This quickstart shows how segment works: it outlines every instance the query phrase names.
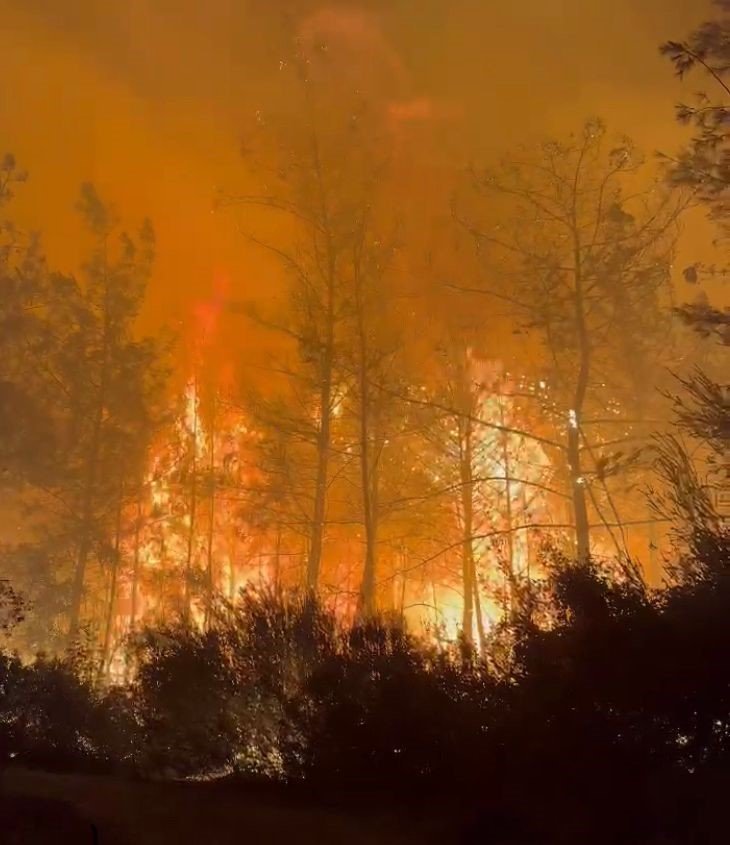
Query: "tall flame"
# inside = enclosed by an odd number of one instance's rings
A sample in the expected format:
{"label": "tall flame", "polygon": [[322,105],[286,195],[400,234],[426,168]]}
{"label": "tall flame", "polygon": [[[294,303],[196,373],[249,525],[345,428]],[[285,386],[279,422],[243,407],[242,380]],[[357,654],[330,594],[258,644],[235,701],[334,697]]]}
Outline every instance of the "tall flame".
{"label": "tall flame", "polygon": [[[255,462],[256,435],[242,412],[214,395],[204,403],[195,377],[186,383],[179,414],[170,430],[153,449],[144,486],[129,511],[125,559],[134,563],[120,587],[116,637],[145,624],[161,625],[183,615],[200,625],[204,625],[213,595],[233,598],[247,585],[280,585],[281,532],[254,516],[248,493],[259,480]],[[529,386],[502,373],[498,365],[471,359],[477,421],[472,465],[474,518],[471,542],[476,577],[473,642],[509,609],[515,585],[541,576],[537,553],[547,530],[554,540],[560,529],[551,530],[552,516],[563,506],[551,491],[554,470],[541,442],[518,432],[520,410],[514,397]],[[402,613],[412,627],[439,642],[453,642],[460,636],[463,623],[464,595],[460,563],[463,547],[458,541],[461,516],[457,486],[450,504],[456,542],[444,542],[445,550],[422,562],[406,545],[395,551],[383,547],[381,567],[391,573],[392,596],[380,602]],[[337,591],[323,592],[323,599],[347,620],[355,612],[361,537],[334,538]],[[112,670],[123,671],[118,658]],[[297,559],[304,561],[306,546]]]}

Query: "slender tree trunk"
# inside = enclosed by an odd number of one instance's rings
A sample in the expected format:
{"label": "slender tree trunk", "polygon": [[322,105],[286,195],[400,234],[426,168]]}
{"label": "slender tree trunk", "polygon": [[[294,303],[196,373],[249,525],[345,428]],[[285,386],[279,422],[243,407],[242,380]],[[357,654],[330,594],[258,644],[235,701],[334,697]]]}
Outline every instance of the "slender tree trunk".
{"label": "slender tree trunk", "polygon": [[160,549],[159,553],[160,565],[159,596],[159,609],[160,623],[163,627],[166,622],[166,588],[168,571],[167,568],[166,549],[163,536],[160,537]]}
{"label": "slender tree trunk", "polygon": [[[510,613],[514,612],[516,587],[515,556],[513,508],[512,494],[511,461],[509,450],[509,435],[504,429],[501,433],[501,439],[503,462],[505,477],[505,518],[507,530],[507,577],[509,589],[508,609]],[[505,422],[503,403],[503,397],[500,397],[499,405],[500,409],[500,423],[504,428]]]}
{"label": "slender tree trunk", "polygon": [[473,548],[474,520],[473,513],[474,482],[473,477],[473,429],[471,417],[459,418],[460,435],[459,440],[459,461],[462,522],[462,591],[463,595],[462,632],[465,642],[472,645],[474,634],[475,566]]}
{"label": "slender tree trunk", "polygon": [[236,575],[235,565],[238,546],[237,537],[234,533],[234,541],[231,543],[229,560],[228,585],[229,600],[234,600],[236,592],[235,587],[235,573]]}
{"label": "slender tree trunk", "polygon": [[109,348],[111,340],[111,322],[106,257],[106,236],[103,242],[103,257],[104,312],[101,345],[101,367],[99,375],[99,388],[94,416],[93,428],[86,469],[81,512],[80,540],[76,558],[69,616],[68,645],[72,645],[78,636],[80,624],[81,607],[83,599],[86,568],[93,538],[94,504],[103,428],[109,373]]}
{"label": "slender tree trunk", "polygon": [[[140,562],[140,537],[142,521],[143,508],[143,487],[140,483],[137,495],[137,503],[135,520],[133,560],[131,591],[131,605],[128,632],[133,633],[136,627],[138,611],[139,574]],[[124,683],[128,682],[131,668],[130,649],[127,649],[125,656]]]}
{"label": "slender tree trunk", "polygon": [[214,577],[213,546],[215,527],[216,490],[215,465],[215,396],[213,402],[213,412],[211,416],[209,457],[210,491],[210,506],[207,545],[207,561],[205,627],[209,624],[212,610],[214,589]]}
{"label": "slender tree trunk", "polygon": [[[361,490],[365,539],[365,549],[363,575],[360,590],[359,611],[362,616],[371,616],[375,613],[376,605],[375,593],[377,560],[376,549],[376,532],[374,476],[371,453],[371,443],[370,422],[371,414],[367,367],[366,360],[362,359],[360,363],[360,414],[359,425],[361,484]],[[363,332],[361,332],[361,356],[367,355]]]}
{"label": "slender tree trunk", "polygon": [[439,643],[443,642],[442,629],[442,623],[441,619],[437,593],[434,579],[431,577],[430,581],[431,585],[433,606],[434,610],[434,617],[436,628],[435,633]]}
{"label": "slender tree trunk", "polygon": [[136,626],[138,611],[139,578],[140,560],[140,537],[143,511],[142,494],[142,486],[140,485],[137,498],[137,505],[135,523],[133,565],[131,592],[131,607],[129,627],[132,632]]}
{"label": "slender tree trunk", "polygon": [[309,552],[307,557],[306,584],[308,591],[316,593],[319,584],[326,513],[329,473],[335,345],[336,297],[336,252],[328,209],[327,194],[322,173],[322,166],[317,136],[312,135],[312,160],[318,194],[319,216],[325,242],[326,264],[325,270],[326,300],[324,317],[325,321],[325,342],[318,352],[322,356],[319,369],[320,381],[319,403],[320,421],[317,443],[317,467],[310,537]]}
{"label": "slender tree trunk", "polygon": [[282,536],[281,525],[277,524],[277,530],[274,563],[274,576],[273,578],[275,591],[278,592],[281,586],[281,546]]}
{"label": "slender tree trunk", "polygon": [[81,530],[81,538],[76,558],[72,588],[68,640],[68,644],[72,645],[79,635],[81,608],[83,598],[86,567],[91,546],[91,518],[88,507],[84,507],[84,515]]}
{"label": "slender tree trunk", "polygon": [[480,649],[483,651],[486,641],[486,634],[481,607],[481,601],[479,583],[476,575],[476,571],[474,571],[472,580],[474,592],[474,605]]}
{"label": "slender tree trunk", "polygon": [[567,444],[567,453],[575,526],[576,555],[579,562],[586,562],[590,556],[590,529],[588,515],[585,482],[581,467],[580,434],[582,414],[590,376],[591,360],[591,346],[586,321],[582,256],[582,249],[575,206],[578,197],[574,197],[573,219],[574,269],[574,289],[575,323],[577,332],[579,356],[578,369],[573,405],[569,412]]}
{"label": "slender tree trunk", "polygon": [[116,520],[114,546],[109,595],[101,660],[99,667],[98,681],[108,672],[110,660],[110,651],[115,614],[121,546],[122,519],[124,487],[121,482],[118,498]]}
{"label": "slender tree trunk", "polygon": [[579,444],[579,418],[576,411],[575,416],[571,413],[568,424],[567,453],[575,529],[576,556],[579,562],[586,562],[590,555],[590,531],[586,497],[585,480],[582,474],[580,449]]}
{"label": "slender tree trunk", "polygon": [[191,606],[192,602],[191,593],[193,550],[195,537],[197,503],[197,451],[198,429],[198,383],[196,378],[194,384],[193,428],[192,435],[191,482],[190,492],[189,523],[184,578],[183,619],[188,624],[191,617]]}
{"label": "slender tree trunk", "polygon": [[[69,645],[75,641],[79,633],[81,607],[84,591],[85,573],[93,538],[94,520],[94,501],[103,422],[104,405],[100,397],[95,418],[87,466],[82,505],[82,517],[80,529],[80,540],[76,559],[72,589],[68,641]],[[104,377],[104,390],[106,377]]]}
{"label": "slender tree trunk", "polygon": [[357,337],[357,369],[359,400],[359,440],[363,521],[365,536],[364,566],[359,599],[359,613],[365,617],[372,616],[376,609],[377,533],[377,479],[375,461],[372,448],[375,439],[373,430],[376,426],[373,415],[370,379],[371,366],[368,333],[367,305],[364,293],[361,269],[361,256],[359,250],[355,254],[354,271],[355,314]]}
{"label": "slender tree trunk", "polygon": [[[525,531],[525,577],[527,582],[529,582],[531,577],[532,548],[530,531]],[[529,518],[527,518],[528,510],[528,499],[525,485],[522,485],[522,501],[521,505],[523,520],[529,522]]]}
{"label": "slender tree trunk", "polygon": [[306,575],[306,587],[311,592],[316,592],[318,587],[321,565],[329,475],[329,468],[331,437],[332,393],[334,345],[334,269],[328,286],[327,339],[322,354],[321,379],[319,400],[320,422],[317,440],[317,470],[314,495],[314,503]]}
{"label": "slender tree trunk", "polygon": [[404,546],[401,549],[401,565],[403,570],[401,579],[400,602],[400,615],[403,620],[404,618],[407,584],[407,569],[408,565],[407,556],[407,552]]}
{"label": "slender tree trunk", "polygon": [[320,392],[320,401],[321,417],[317,445],[317,472],[315,486],[313,515],[311,527],[310,547],[307,561],[306,584],[309,591],[316,592],[318,586],[321,564],[326,508],[329,466],[331,415],[331,367],[327,365]]}

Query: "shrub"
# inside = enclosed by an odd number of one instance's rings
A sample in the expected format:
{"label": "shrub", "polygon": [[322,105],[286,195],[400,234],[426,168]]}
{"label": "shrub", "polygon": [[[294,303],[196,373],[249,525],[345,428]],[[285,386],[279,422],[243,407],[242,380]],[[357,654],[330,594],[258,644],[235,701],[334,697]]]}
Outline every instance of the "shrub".
{"label": "shrub", "polygon": [[41,657],[24,666],[16,656],[0,655],[0,720],[2,744],[0,748],[4,762],[12,759],[49,768],[106,768],[130,763],[137,738],[126,695],[119,691],[103,694],[95,690],[90,683],[79,675],[77,667],[67,662]]}
{"label": "shrub", "polygon": [[271,776],[292,776],[298,773],[304,739],[301,731],[307,720],[306,682],[313,667],[333,648],[335,621],[314,599],[296,594],[286,597],[265,591],[251,591],[243,595],[238,605],[220,605],[209,630],[204,633],[181,626],[144,634],[138,648],[139,670],[134,690],[135,707],[146,738],[141,760],[144,768],[173,771],[181,775],[201,775],[215,771],[233,771]]}
{"label": "shrub", "polygon": [[413,637],[399,625],[373,619],[341,633],[338,649],[313,669],[307,688],[313,703],[306,750],[306,772],[311,779],[336,784],[385,789],[406,789],[461,784],[470,779],[483,753],[493,683],[483,664],[461,662],[456,654],[440,652]]}

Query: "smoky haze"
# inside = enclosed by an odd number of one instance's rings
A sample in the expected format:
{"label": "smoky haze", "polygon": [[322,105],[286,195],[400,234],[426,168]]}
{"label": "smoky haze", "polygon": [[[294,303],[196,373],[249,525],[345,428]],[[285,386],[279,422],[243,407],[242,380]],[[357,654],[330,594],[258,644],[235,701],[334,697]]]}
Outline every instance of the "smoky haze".
{"label": "smoky haze", "polygon": [[100,842],[254,842],[652,843],[727,842],[727,791],[730,768],[730,634],[727,362],[730,201],[730,0],[0,0],[0,840],[23,841],[66,824],[75,843],[93,828]]}
{"label": "smoky haze", "polygon": [[671,122],[671,108],[687,89],[675,81],[657,53],[657,43],[695,25],[708,10],[700,0],[622,0],[612,3],[577,0],[533,0],[516,4],[466,0],[330,3],[213,0],[202,5],[194,0],[34,0],[26,3],[3,1],[3,72],[0,76],[0,120],[4,147],[12,150],[32,175],[15,211],[23,222],[43,230],[50,259],[67,270],[76,266],[85,246],[71,208],[80,182],[91,179],[130,221],[149,215],[158,231],[159,251],[146,314],[152,325],[165,321],[185,331],[196,301],[209,296],[217,278],[226,277],[232,296],[249,297],[270,286],[278,271],[239,238],[236,224],[209,213],[216,188],[234,189],[244,176],[238,147],[243,130],[257,109],[288,106],[279,71],[295,36],[315,48],[324,47],[342,85],[358,90],[387,113],[407,147],[412,186],[452,181],[470,160],[487,161],[518,141],[574,129],[590,114],[601,115],[615,133],[629,132],[645,150],[673,149],[683,134]]}

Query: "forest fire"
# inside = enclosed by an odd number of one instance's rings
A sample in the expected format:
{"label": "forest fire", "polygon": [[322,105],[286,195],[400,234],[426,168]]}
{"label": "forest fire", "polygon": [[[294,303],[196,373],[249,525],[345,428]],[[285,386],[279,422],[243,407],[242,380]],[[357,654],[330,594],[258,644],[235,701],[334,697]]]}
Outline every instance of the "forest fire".
{"label": "forest fire", "polygon": [[[124,639],[135,629],[187,619],[203,629],[218,596],[234,602],[241,589],[305,588],[306,548],[296,547],[296,537],[279,522],[268,520],[256,508],[265,494],[262,474],[255,467],[256,431],[250,428],[241,409],[212,393],[204,410],[198,377],[188,379],[177,416],[163,428],[150,452],[149,467],[136,499],[125,510],[121,556],[127,562],[120,572],[109,653],[110,676],[124,677]],[[384,610],[402,613],[412,629],[440,643],[455,643],[469,624],[468,638],[479,644],[491,626],[508,612],[515,592],[540,574],[539,551],[546,538],[563,542],[564,531],[549,528],[550,513],[554,513],[549,491],[553,471],[542,447],[509,430],[519,424],[512,395],[517,387],[499,373],[502,368],[479,360],[468,352],[469,378],[474,396],[475,427],[470,451],[469,526],[465,525],[463,489],[449,487],[434,473],[431,482],[444,501],[444,536],[467,535],[474,572],[463,575],[463,542],[445,543],[426,561],[420,560],[424,546],[403,540],[395,552],[385,544],[379,554],[379,601]],[[361,543],[357,529],[347,532],[332,528],[325,565],[327,585],[324,596],[345,624],[357,616],[356,594],[338,595],[334,586],[349,582],[346,560]],[[449,450],[463,449],[458,430],[448,430]],[[465,588],[472,593],[465,602]]]}
{"label": "forest fire", "polygon": [[136,501],[127,508],[124,557],[133,564],[126,570],[120,594],[115,630],[121,638],[140,625],[163,624],[188,617],[198,625],[204,625],[215,593],[232,599],[243,585],[262,580],[262,564],[254,564],[259,541],[243,517],[245,490],[250,490],[254,477],[246,451],[254,436],[247,428],[239,411],[220,406],[217,399],[210,427],[203,418],[197,379],[187,381],[179,415],[162,433],[150,454],[150,466]]}
{"label": "forest fire", "polygon": [[[386,843],[711,844],[728,841],[725,806],[730,766],[730,546],[728,533],[727,238],[730,226],[730,0],[715,0],[706,22],[693,21],[690,5],[648,0],[536,0],[528,4],[282,0],[0,2],[3,13],[2,123],[11,151],[0,155],[0,839],[39,843],[36,804],[57,815],[73,841],[158,842]],[[671,111],[687,76],[698,78],[704,91]]]}

